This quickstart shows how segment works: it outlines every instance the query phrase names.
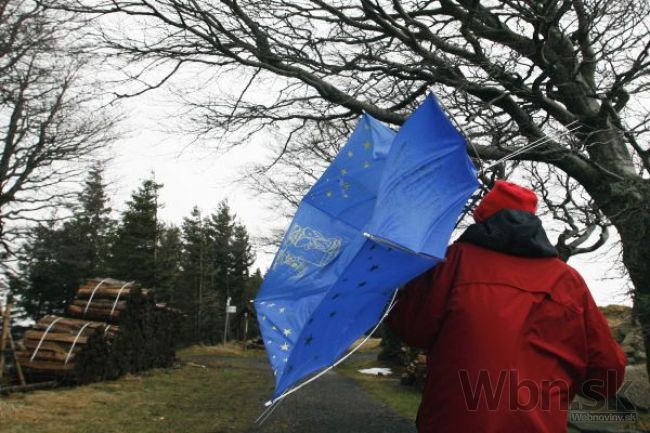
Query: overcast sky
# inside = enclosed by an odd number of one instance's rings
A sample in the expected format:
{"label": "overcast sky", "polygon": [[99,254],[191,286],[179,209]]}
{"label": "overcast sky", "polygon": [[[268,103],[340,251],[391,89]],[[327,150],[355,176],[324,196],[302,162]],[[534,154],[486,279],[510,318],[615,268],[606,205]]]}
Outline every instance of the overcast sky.
{"label": "overcast sky", "polygon": [[[179,224],[196,204],[206,213],[213,211],[221,200],[226,199],[240,222],[246,225],[252,237],[266,236],[272,228],[283,227],[286,223],[270,203],[237,181],[252,163],[262,161],[270,157],[269,143],[261,137],[254,143],[244,144],[225,153],[215,151],[216,143],[191,144],[191,138],[165,131],[175,123],[167,117],[178,107],[173,104],[168,94],[162,90],[125,102],[127,118],[124,128],[128,132],[126,137],[116,142],[112,149],[113,158],[107,167],[107,180],[112,184],[110,189],[114,208],[120,211],[133,190],[154,170],[157,181],[165,185],[160,193],[163,205],[161,217],[165,222]],[[631,305],[625,280],[618,278],[618,272],[612,268],[616,261],[612,254],[605,254],[601,252],[574,258],[570,262],[586,279],[598,304],[605,305],[614,303]],[[256,247],[257,260],[255,265],[265,271],[271,263],[273,254]]]}

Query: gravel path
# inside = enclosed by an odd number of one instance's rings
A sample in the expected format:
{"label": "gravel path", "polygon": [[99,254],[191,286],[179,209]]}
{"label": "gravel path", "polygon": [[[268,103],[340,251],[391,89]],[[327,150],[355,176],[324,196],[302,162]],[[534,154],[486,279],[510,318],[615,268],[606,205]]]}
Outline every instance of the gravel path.
{"label": "gravel path", "polygon": [[329,372],[315,382],[287,397],[276,409],[263,425],[252,430],[257,433],[392,433],[415,433],[416,429],[413,422],[395,413],[385,405],[367,394],[352,380],[334,372]]}

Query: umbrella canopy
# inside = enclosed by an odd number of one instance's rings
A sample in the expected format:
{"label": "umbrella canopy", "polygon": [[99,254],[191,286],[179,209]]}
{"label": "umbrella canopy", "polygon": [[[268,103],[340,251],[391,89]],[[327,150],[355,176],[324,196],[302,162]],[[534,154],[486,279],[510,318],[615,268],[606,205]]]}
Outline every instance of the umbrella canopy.
{"label": "umbrella canopy", "polygon": [[465,139],[452,124],[434,97],[430,94],[422,105],[410,116],[393,141],[381,182],[372,221],[367,230],[375,239],[382,239],[418,254],[439,258],[444,258],[449,239],[459,216],[468,198],[478,187],[474,166],[467,154]]}
{"label": "umbrella canopy", "polygon": [[407,121],[397,135],[388,128],[368,115],[363,115],[356,129],[330,166],[302,201],[255,301],[261,331],[276,379],[275,399],[306,376],[336,362],[353,342],[377,323],[396,288],[435,265],[444,255],[453,228],[465,202],[478,185],[473,167],[466,153],[464,140],[451,124],[431,94]]}

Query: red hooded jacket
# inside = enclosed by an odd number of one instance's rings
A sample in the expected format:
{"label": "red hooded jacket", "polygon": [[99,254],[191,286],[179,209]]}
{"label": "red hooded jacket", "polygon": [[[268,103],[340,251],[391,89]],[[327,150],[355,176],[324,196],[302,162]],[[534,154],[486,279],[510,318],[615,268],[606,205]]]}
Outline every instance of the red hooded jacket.
{"label": "red hooded jacket", "polygon": [[578,272],[556,257],[555,249],[549,242],[538,218],[529,212],[505,209],[470,227],[448,251],[446,260],[411,282],[400,292],[397,304],[388,317],[388,325],[408,345],[425,349],[427,356],[427,379],[417,419],[418,433],[561,433],[567,431],[567,412],[569,404],[577,392],[593,398],[605,398],[613,395],[622,383],[626,361],[624,353],[613,339],[607,323]]}

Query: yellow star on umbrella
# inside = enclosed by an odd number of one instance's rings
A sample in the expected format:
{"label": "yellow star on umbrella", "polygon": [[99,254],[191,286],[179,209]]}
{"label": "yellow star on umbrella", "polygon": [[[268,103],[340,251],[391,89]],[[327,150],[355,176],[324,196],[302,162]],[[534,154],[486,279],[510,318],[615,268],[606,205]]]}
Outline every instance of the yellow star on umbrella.
{"label": "yellow star on umbrella", "polygon": [[367,150],[369,150],[372,146],[370,142],[366,141],[363,145],[363,147]]}
{"label": "yellow star on umbrella", "polygon": [[370,167],[370,162],[368,161],[364,161],[363,167],[367,169],[368,168]]}
{"label": "yellow star on umbrella", "polygon": [[286,343],[285,343],[281,346],[281,350],[286,351],[290,350],[289,349],[289,345]]}
{"label": "yellow star on umbrella", "polygon": [[284,333],[285,336],[287,336],[291,335],[291,331],[292,333],[291,329],[284,329],[283,333]]}

